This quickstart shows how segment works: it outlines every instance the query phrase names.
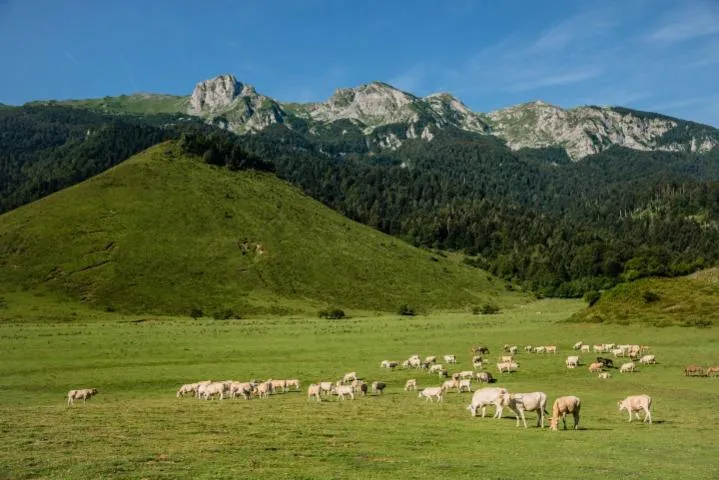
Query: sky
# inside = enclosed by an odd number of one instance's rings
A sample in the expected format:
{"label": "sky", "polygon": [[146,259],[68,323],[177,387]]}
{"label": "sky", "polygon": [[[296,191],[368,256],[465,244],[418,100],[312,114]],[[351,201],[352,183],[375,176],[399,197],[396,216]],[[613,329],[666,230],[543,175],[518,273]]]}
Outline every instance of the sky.
{"label": "sky", "polygon": [[18,105],[31,100],[101,97],[143,92],[189,95],[197,82],[228,72],[265,94],[282,101],[321,101],[331,96],[334,90],[380,80],[420,96],[440,91],[451,92],[476,112],[485,112],[537,99],[564,107],[583,105],[617,105],[658,112],[719,127],[719,0],[508,0],[503,2],[483,0],[261,0],[102,0],[0,0],[0,103]]}

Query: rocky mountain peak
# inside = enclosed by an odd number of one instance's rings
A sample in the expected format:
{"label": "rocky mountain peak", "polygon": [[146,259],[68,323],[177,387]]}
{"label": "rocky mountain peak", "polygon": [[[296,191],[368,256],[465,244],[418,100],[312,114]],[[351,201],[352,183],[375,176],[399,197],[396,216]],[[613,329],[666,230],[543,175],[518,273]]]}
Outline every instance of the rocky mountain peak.
{"label": "rocky mountain peak", "polygon": [[257,94],[253,86],[241,83],[232,74],[225,74],[201,82],[196,85],[190,98],[190,104],[189,113],[194,114],[210,113],[224,108],[230,105],[237,97],[244,96],[256,96]]}

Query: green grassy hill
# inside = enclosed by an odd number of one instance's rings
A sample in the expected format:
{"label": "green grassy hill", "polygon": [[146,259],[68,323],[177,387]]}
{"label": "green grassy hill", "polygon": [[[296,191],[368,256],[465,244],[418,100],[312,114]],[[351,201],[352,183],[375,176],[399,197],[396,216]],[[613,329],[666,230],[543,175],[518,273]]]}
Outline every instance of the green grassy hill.
{"label": "green grassy hill", "polygon": [[679,325],[684,326],[707,326],[719,323],[719,269],[714,268],[697,272],[689,276],[676,278],[648,278],[629,283],[622,284],[604,293],[596,304],[573,315],[571,321],[603,322],[625,324],[640,323],[657,326]]}
{"label": "green grassy hill", "polygon": [[67,100],[57,101],[45,101],[31,102],[27,105],[35,105],[56,104],[93,110],[99,110],[106,113],[125,114],[149,114],[172,113],[182,113],[186,112],[189,104],[189,97],[162,94],[140,93],[129,95],[123,95],[112,97],[106,97],[94,99]]}
{"label": "green grassy hill", "polygon": [[230,309],[239,314],[306,312],[327,306],[349,309],[394,311],[405,302],[421,310],[459,308],[491,302],[502,306],[523,301],[521,296],[504,292],[502,282],[492,280],[486,273],[411,246],[345,218],[272,175],[252,171],[236,172],[204,164],[199,158],[186,158],[175,143],[166,143],[154,147],[89,180],[0,216],[0,287],[7,295],[27,289],[81,300],[90,306],[126,312],[187,314],[196,309],[208,314]]}

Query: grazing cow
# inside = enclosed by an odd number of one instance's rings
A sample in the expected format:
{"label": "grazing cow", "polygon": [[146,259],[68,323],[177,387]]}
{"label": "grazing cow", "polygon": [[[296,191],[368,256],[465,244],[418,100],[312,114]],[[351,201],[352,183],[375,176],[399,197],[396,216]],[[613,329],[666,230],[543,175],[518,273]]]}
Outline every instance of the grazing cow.
{"label": "grazing cow", "polygon": [[492,383],[493,379],[492,375],[488,372],[478,372],[476,375],[477,381],[480,383]]}
{"label": "grazing cow", "polygon": [[230,397],[235,398],[238,394],[242,396],[245,400],[249,400],[253,394],[255,390],[255,384],[251,382],[233,382],[230,388]]}
{"label": "grazing cow", "polygon": [[281,392],[286,392],[287,390],[286,381],[284,380],[271,380],[272,390],[274,392],[283,391]]}
{"label": "grazing cow", "polygon": [[476,346],[471,348],[471,354],[474,355],[476,354],[485,355],[489,354],[490,352],[489,348],[485,346]]}
{"label": "grazing cow", "polygon": [[577,367],[579,363],[579,357],[577,356],[568,356],[565,362],[567,368],[568,368],[572,369]]}
{"label": "grazing cow", "polygon": [[400,363],[397,361],[393,361],[385,360],[381,362],[381,366],[379,367],[384,368],[393,369],[399,365]]}
{"label": "grazing cow", "polygon": [[459,385],[459,392],[465,391],[466,390],[468,392],[472,392],[471,387],[471,380],[467,379],[465,380],[460,380]]}
{"label": "grazing cow", "polygon": [[608,372],[601,372],[600,374],[599,372],[598,378],[603,379],[607,379],[611,377],[611,374]]}
{"label": "grazing cow", "polygon": [[716,376],[719,371],[719,366],[712,366],[714,367],[709,367],[706,371],[706,375],[709,376]]}
{"label": "grazing cow", "polygon": [[448,375],[448,371],[447,369],[443,369],[438,372],[438,377],[441,378],[446,378],[450,375]]}
{"label": "grazing cow", "polygon": [[511,346],[509,349],[509,353],[512,355],[516,355],[518,351],[518,347],[516,346]]}
{"label": "grazing cow", "polygon": [[499,361],[501,363],[512,362],[514,359],[512,355],[502,355],[504,356],[500,356]]}
{"label": "grazing cow", "polygon": [[274,390],[272,381],[268,380],[259,384],[257,387],[257,390],[259,398],[267,398]]}
{"label": "grazing cow", "polygon": [[420,357],[416,355],[411,357],[407,360],[409,366],[413,368],[418,368],[420,367],[422,362],[421,363]]}
{"label": "grazing cow", "polygon": [[505,344],[503,347],[504,354],[505,353],[509,353],[510,351],[510,346],[509,344]]}
{"label": "grazing cow", "polygon": [[640,350],[639,348],[640,353],[645,353],[649,351],[650,347],[647,345],[640,345]]}
{"label": "grazing cow", "polygon": [[494,416],[494,418],[500,418],[503,411],[502,397],[510,392],[503,388],[483,388],[475,391],[473,395],[471,403],[467,408],[473,417],[477,416],[477,410],[481,408],[482,418],[484,418],[486,413],[486,407],[489,405],[494,405],[496,409]]}
{"label": "grazing cow", "polygon": [[196,392],[198,386],[197,382],[192,384],[188,384],[182,385],[179,390],[178,388],[177,395],[176,393],[177,398],[184,397],[186,393],[187,394],[193,393],[193,397]]}
{"label": "grazing cow", "polygon": [[620,412],[625,409],[629,412],[629,422],[632,422],[632,412],[636,417],[636,419],[640,419],[639,415],[639,411],[644,411],[644,417],[643,422],[652,424],[652,420],[650,411],[652,403],[652,400],[650,396],[644,394],[640,395],[629,396],[618,402],[619,413]]}
{"label": "grazing cow", "polygon": [[430,374],[434,373],[438,373],[442,371],[444,369],[442,364],[434,364],[429,368],[427,373]]}
{"label": "grazing cow", "polygon": [[331,382],[320,382],[320,392],[324,394],[330,394],[334,386]]}
{"label": "grazing cow", "polygon": [[574,429],[577,430],[579,425],[580,417],[581,401],[579,397],[573,396],[564,396],[556,399],[553,405],[552,416],[550,419],[550,426],[551,430],[557,430],[559,419],[563,421],[564,430],[567,430],[566,421],[566,416],[569,412],[573,415],[574,421]]}
{"label": "grazing cow", "polygon": [[[223,382],[212,382],[212,383],[200,385],[198,388],[198,397],[205,400],[208,400],[212,397],[217,395],[221,400],[224,399],[225,386]],[[264,382],[261,386],[266,384]]]}
{"label": "grazing cow", "polygon": [[313,398],[318,402],[321,402],[321,398],[320,394],[322,390],[319,384],[311,384],[308,388],[308,401]]}
{"label": "grazing cow", "polygon": [[516,362],[504,362],[502,363],[497,363],[497,367],[500,373],[509,373],[517,371],[520,365]]}
{"label": "grazing cow", "polygon": [[557,346],[555,345],[547,345],[549,346],[545,346],[545,349],[546,353],[551,353],[556,354],[558,350]]}
{"label": "grazing cow", "polygon": [[583,353],[590,353],[590,349],[589,345],[585,344],[582,344],[580,347],[580,351]]}
{"label": "grazing cow", "polygon": [[386,384],[380,381],[376,381],[371,384],[372,393],[377,394],[382,394],[384,389],[386,388]]}
{"label": "grazing cow", "polygon": [[603,368],[603,364],[599,362],[594,362],[589,365],[589,371],[592,372],[601,372]]}
{"label": "grazing cow", "polygon": [[418,399],[424,397],[427,401],[433,402],[432,398],[437,398],[437,401],[440,402],[443,400],[443,395],[444,391],[442,387],[428,387],[419,392]]}
{"label": "grazing cow", "polygon": [[89,389],[84,389],[70,390],[67,395],[68,406],[70,405],[74,405],[74,400],[82,399],[85,404],[86,400],[99,393],[96,388],[91,388]]}
{"label": "grazing cow", "polygon": [[537,422],[538,427],[544,428],[544,415],[549,413],[546,411],[547,395],[543,392],[531,392],[533,393],[505,394],[502,398],[503,405],[508,407],[515,412],[517,422],[516,426],[519,427],[520,417],[526,429],[527,427],[524,411],[536,411],[538,415]]}
{"label": "grazing cow", "polygon": [[611,350],[611,353],[615,355],[615,357],[622,357],[626,356],[627,352],[625,349],[621,348],[615,348]]}
{"label": "grazing cow", "polygon": [[296,391],[299,391],[300,389],[300,381],[297,379],[288,379],[290,380],[286,380],[286,386],[288,390],[291,387],[295,387]]}
{"label": "grazing cow", "polygon": [[640,358],[639,362],[642,364],[648,365],[649,364],[656,364],[656,362],[655,355],[646,355]]}
{"label": "grazing cow", "polygon": [[704,374],[704,369],[700,366],[695,365],[692,365],[685,367],[684,372],[686,377],[687,376],[703,376]]}
{"label": "grazing cow", "polygon": [[482,368],[483,364],[481,358],[478,360],[473,360],[473,367],[475,370],[480,369]]}
{"label": "grazing cow", "polygon": [[356,380],[351,383],[351,386],[353,390],[353,392],[360,392],[363,396],[367,391],[367,387],[365,382],[361,380]]}
{"label": "grazing cow", "polygon": [[447,354],[449,355],[444,355],[444,361],[449,364],[455,364],[457,363],[456,356],[452,354]]}
{"label": "grazing cow", "polygon": [[472,378],[474,376],[474,372],[472,371],[463,371],[459,372],[459,378],[462,379]]}
{"label": "grazing cow", "polygon": [[342,382],[343,384],[353,382],[351,381],[357,380],[357,377],[356,372],[349,372],[343,376]]}
{"label": "grazing cow", "polygon": [[601,357],[597,357],[597,362],[602,363],[605,368],[615,368],[614,365],[613,360],[608,358]]}
{"label": "grazing cow", "polygon": [[354,394],[352,386],[343,385],[334,387],[332,393],[338,396],[340,400],[345,400],[345,395],[348,395],[354,401]]}
{"label": "grazing cow", "polygon": [[531,345],[527,345],[524,347],[524,351],[528,353],[531,353],[533,350],[533,346]]}
{"label": "grazing cow", "polygon": [[594,353],[603,353],[604,351],[604,345],[602,344],[594,344],[592,348]]}
{"label": "grazing cow", "polygon": [[416,391],[417,387],[417,384],[416,379],[408,379],[406,382],[405,387],[405,391]]}
{"label": "grazing cow", "polygon": [[534,352],[538,354],[541,353],[545,353],[546,351],[546,347],[542,346],[538,346],[534,348]]}
{"label": "grazing cow", "polygon": [[575,343],[572,348],[574,350],[579,350],[581,347],[583,343],[582,341],[579,341]]}
{"label": "grazing cow", "polygon": [[634,372],[635,370],[635,363],[633,362],[629,362],[621,365],[620,369],[620,373],[630,372]]}
{"label": "grazing cow", "polygon": [[436,356],[432,355],[433,356],[427,356],[424,361],[424,362],[428,364],[432,364],[436,363]]}
{"label": "grazing cow", "polygon": [[465,382],[467,380],[461,380],[461,381],[452,379],[454,380],[448,380],[443,383],[441,387],[444,391],[448,391],[451,389],[456,389],[458,394],[460,392],[460,388],[461,382]]}

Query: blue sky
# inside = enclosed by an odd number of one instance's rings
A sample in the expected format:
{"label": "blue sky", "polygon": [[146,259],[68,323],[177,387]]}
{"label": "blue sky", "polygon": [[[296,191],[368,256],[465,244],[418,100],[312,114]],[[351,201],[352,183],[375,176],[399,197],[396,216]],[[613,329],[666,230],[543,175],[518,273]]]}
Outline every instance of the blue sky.
{"label": "blue sky", "polygon": [[190,93],[196,82],[223,73],[231,73],[266,94],[284,101],[313,101],[327,99],[334,90],[379,79],[421,96],[441,90],[454,93],[475,111],[488,111],[539,98],[564,107],[586,104],[620,105],[658,112],[719,126],[719,0],[682,0],[524,1],[418,0],[406,1],[234,0],[178,1],[164,0],[84,1],[0,0],[0,103],[18,104],[37,99],[91,98],[135,92]]}

